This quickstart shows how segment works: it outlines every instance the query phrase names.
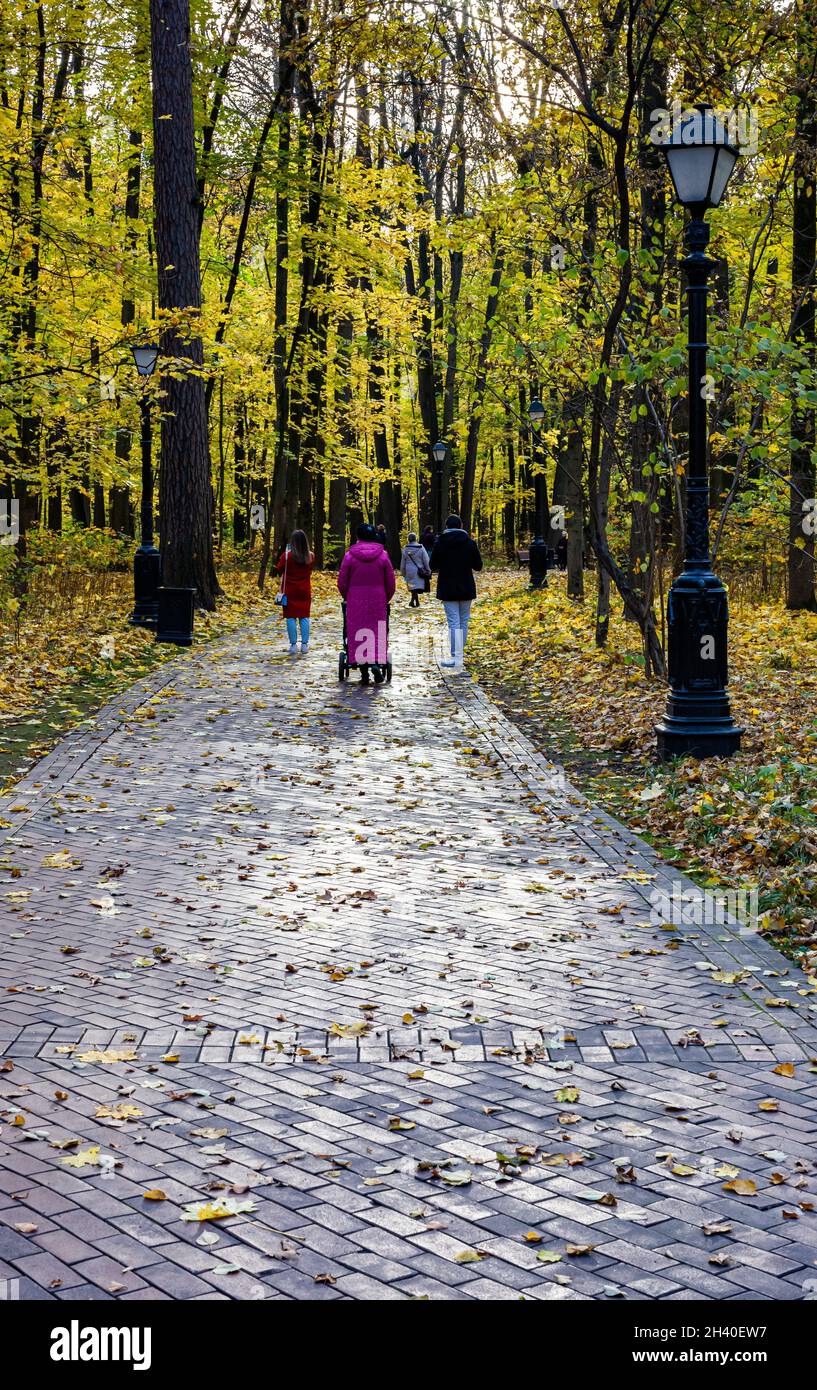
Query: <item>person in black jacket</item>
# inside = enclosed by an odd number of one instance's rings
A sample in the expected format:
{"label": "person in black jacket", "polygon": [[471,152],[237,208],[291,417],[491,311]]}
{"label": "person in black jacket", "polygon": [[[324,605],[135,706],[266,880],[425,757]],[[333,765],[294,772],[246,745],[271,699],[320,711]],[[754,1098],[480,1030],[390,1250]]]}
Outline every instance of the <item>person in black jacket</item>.
{"label": "person in black jacket", "polygon": [[452,515],[447,518],[445,530],[435,543],[430,559],[430,569],[438,574],[436,595],[443,603],[449,630],[451,659],[442,661],[441,665],[462,671],[471,605],[476,595],[474,571],[482,571],[483,562],[477,545],[463,528],[460,517]]}
{"label": "person in black jacket", "polygon": [[[437,539],[437,536],[432,525],[427,525],[420,538],[420,542],[426,550],[428,556],[430,557]],[[424,592],[430,592],[431,586],[431,575],[424,579]]]}

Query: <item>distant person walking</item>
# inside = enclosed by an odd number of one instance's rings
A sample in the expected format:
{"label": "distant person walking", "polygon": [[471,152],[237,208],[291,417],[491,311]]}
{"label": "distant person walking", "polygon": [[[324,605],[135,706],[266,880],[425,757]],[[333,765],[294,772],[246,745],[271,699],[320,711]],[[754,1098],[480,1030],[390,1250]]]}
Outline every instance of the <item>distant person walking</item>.
{"label": "distant person walking", "polygon": [[338,589],[346,604],[346,627],[349,663],[359,666],[362,684],[368,684],[370,667],[376,683],[381,683],[385,678],[388,659],[388,604],[395,591],[396,583],[392,563],[372,527],[364,523],[357,528],[357,540],[346,553],[340,567],[337,583]]}
{"label": "distant person walking", "polygon": [[[428,524],[420,537],[420,541],[430,558],[437,539],[437,535],[432,526]],[[424,592],[430,592],[431,586],[431,574],[429,570],[429,575],[424,581]]]}
{"label": "distant person walking", "polygon": [[430,569],[438,575],[436,597],[443,602],[449,633],[451,658],[440,662],[442,666],[462,671],[472,601],[476,598],[474,571],[482,571],[483,562],[477,545],[463,527],[459,516],[452,515],[447,518],[445,529],[435,544],[430,560]]}
{"label": "distant person walking", "polygon": [[307,655],[309,648],[311,604],[311,576],[314,565],[314,554],[310,551],[308,538],[303,530],[295,530],[277,562],[276,569],[281,576],[281,589],[277,597],[285,618],[289,640],[289,655],[298,654],[298,631],[300,626],[300,655]]}
{"label": "distant person walking", "polygon": [[388,534],[384,523],[379,523],[376,529],[376,538],[381,544],[388,552]]}
{"label": "distant person walking", "polygon": [[431,575],[430,558],[424,546],[418,542],[416,533],[409,533],[408,542],[402,552],[400,571],[411,594],[409,607],[419,608],[419,594],[426,591],[426,584]]}

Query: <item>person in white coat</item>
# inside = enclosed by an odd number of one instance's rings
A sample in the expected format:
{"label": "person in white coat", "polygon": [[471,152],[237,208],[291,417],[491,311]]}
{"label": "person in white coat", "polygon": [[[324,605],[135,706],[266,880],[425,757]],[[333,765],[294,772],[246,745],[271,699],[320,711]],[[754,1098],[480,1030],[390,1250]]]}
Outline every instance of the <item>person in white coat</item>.
{"label": "person in white coat", "polygon": [[408,542],[402,552],[400,571],[411,594],[410,607],[419,608],[419,594],[425,591],[426,581],[431,575],[429,556],[425,548],[417,539],[416,533],[409,533]]}

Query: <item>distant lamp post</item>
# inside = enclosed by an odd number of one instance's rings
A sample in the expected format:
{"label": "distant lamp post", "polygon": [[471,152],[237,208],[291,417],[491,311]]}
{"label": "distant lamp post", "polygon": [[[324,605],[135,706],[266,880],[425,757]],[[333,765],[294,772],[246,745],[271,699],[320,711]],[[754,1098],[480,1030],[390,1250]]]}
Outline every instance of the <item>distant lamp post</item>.
{"label": "distant lamp post", "polygon": [[725,587],[712,571],[709,547],[709,491],[707,471],[707,282],[714,263],[705,253],[710,236],[705,211],[720,204],[739,152],[729,144],[726,128],[710,108],[703,106],[690,109],[673,131],[670,141],[662,146],[678,201],[690,212],[684,237],[686,254],[681,264],[687,276],[689,443],[686,497],[685,553],[683,571],[671,586],[667,605],[669,694],[664,718],[656,729],[661,759],[687,754],[700,758],[730,755],[739,749],[742,729],[734,724],[726,691],[728,604]]}
{"label": "distant lamp post", "polygon": [[529,416],[530,422],[534,429],[540,429],[545,420],[546,416],[545,409],[540,399],[536,398],[530,402],[529,411]]}
{"label": "distant lamp post", "polygon": [[157,344],[133,344],[131,350],[139,376],[146,377],[152,376],[158,359],[159,351]]}
{"label": "distant lamp post", "polygon": [[545,407],[537,397],[530,402],[528,414],[533,433],[533,459],[538,465],[538,470],[534,475],[535,505],[535,516],[534,521],[535,535],[530,545],[528,563],[530,578],[530,588],[537,589],[547,586],[548,553],[547,534],[549,530],[549,519],[546,514],[547,508],[545,464],[541,446],[540,431],[546,417]]}
{"label": "distant lamp post", "polygon": [[130,620],[131,625],[155,628],[158,622],[158,590],[161,580],[161,564],[160,553],[154,544],[153,527],[153,486],[151,417],[148,384],[157,364],[159,349],[155,343],[132,345],[133,359],[141,380],[140,405],[141,429],[141,543],[134,556],[134,608]]}
{"label": "distant lamp post", "polygon": [[432,456],[439,469],[438,476],[438,489],[437,496],[434,500],[434,509],[439,514],[434,517],[435,530],[442,530],[448,508],[448,481],[446,477],[445,466],[448,456],[449,445],[444,441],[440,440],[435,443],[432,448]]}

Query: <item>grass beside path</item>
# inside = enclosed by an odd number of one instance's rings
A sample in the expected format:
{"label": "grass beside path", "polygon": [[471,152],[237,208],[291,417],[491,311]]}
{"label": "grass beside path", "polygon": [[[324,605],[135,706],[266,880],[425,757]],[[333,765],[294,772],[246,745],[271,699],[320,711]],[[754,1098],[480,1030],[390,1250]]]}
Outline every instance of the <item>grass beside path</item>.
{"label": "grass beside path", "polygon": [[817,615],[789,613],[780,606],[732,604],[730,619],[730,693],[735,720],[745,727],[742,751],[730,760],[682,760],[667,767],[656,762],[654,726],[665,706],[666,686],[645,679],[638,630],[616,616],[605,650],[594,643],[595,577],[588,574],[588,593],[582,604],[567,599],[563,576],[551,576],[547,591],[529,592],[526,577],[508,570],[485,573],[469,636],[469,668],[545,754],[563,763],[571,780],[704,887],[757,888],[764,930],[794,960],[817,971]]}

